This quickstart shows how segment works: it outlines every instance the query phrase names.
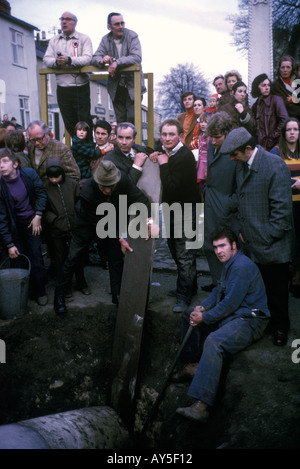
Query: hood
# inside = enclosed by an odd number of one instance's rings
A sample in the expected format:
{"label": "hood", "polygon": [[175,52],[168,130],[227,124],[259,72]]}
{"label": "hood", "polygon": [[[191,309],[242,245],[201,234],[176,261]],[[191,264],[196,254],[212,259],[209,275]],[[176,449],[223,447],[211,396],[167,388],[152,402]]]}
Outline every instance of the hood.
{"label": "hood", "polygon": [[66,180],[65,179],[65,172],[63,164],[60,158],[59,157],[55,157],[53,158],[48,158],[46,164],[46,173],[48,177],[51,173],[51,169],[52,170],[55,168],[59,168],[59,170],[63,177],[62,181]]}

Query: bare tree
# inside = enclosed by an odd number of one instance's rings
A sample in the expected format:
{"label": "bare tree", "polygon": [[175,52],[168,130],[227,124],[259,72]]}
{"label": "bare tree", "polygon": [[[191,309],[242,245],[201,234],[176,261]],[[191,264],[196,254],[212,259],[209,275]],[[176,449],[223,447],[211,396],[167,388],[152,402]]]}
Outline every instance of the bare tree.
{"label": "bare tree", "polygon": [[168,118],[176,118],[179,113],[183,111],[181,100],[181,95],[186,91],[191,91],[197,96],[207,98],[209,93],[208,80],[205,79],[203,73],[194,64],[190,63],[191,64],[177,64],[176,67],[172,67],[167,75],[164,75],[163,79],[158,84],[156,89],[157,97],[156,109],[161,115],[163,119]]}

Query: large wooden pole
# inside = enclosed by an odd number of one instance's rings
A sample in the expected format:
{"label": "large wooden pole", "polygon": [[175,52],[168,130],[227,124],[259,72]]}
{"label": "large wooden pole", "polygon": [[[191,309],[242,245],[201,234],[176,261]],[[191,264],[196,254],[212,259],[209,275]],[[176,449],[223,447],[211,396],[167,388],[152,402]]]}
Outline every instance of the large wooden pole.
{"label": "large wooden pole", "polygon": [[272,19],[272,0],[249,0],[249,39],[248,62],[248,80],[249,90],[251,90],[251,84],[256,76],[262,73],[266,73],[271,81],[273,80],[273,42]]}

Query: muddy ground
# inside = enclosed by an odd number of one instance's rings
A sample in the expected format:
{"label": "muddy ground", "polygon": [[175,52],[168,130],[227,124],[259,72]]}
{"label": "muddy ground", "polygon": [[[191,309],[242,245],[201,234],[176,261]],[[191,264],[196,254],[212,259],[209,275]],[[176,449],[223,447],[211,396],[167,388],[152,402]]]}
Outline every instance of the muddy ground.
{"label": "muddy ground", "polygon": [[[169,296],[167,292],[175,287],[176,273],[165,246],[160,246],[156,254],[151,282],[148,307],[145,319],[139,379],[136,387],[137,403],[134,428],[130,429],[133,447],[182,450],[226,448],[255,449],[287,449],[300,448],[300,349],[300,316],[300,300],[290,296],[291,329],[288,344],[281,348],[273,345],[271,336],[267,331],[262,339],[225,364],[218,400],[207,424],[192,423],[176,414],[176,407],[190,404],[187,394],[188,384],[170,383],[166,390],[163,401],[145,437],[141,439],[139,433],[175,357],[180,337],[180,315],[172,313],[172,309],[175,299]],[[86,267],[87,280],[94,294],[87,297],[76,291],[68,304],[68,313],[62,317],[56,316],[53,310],[53,279],[48,284],[49,304],[43,308],[29,300],[29,313],[21,319],[0,320],[0,338],[6,343],[6,363],[0,363],[0,425],[59,412],[86,407],[106,405],[109,400],[109,376],[117,308],[111,302],[109,287],[108,272],[97,266]],[[198,260],[198,287],[211,282],[204,259],[200,256]],[[194,300],[195,304],[208,295],[200,289]]]}

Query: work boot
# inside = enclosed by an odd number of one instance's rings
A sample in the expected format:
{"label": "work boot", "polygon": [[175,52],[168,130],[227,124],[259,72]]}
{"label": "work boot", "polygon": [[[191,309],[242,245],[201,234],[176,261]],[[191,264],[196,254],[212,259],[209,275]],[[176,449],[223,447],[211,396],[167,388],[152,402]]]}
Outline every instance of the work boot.
{"label": "work boot", "polygon": [[209,413],[207,408],[207,404],[206,404],[199,400],[190,406],[189,407],[177,408],[176,413],[185,417],[192,421],[203,422],[203,423],[207,421],[209,416]]}
{"label": "work boot", "polygon": [[59,315],[65,314],[67,311],[66,307],[65,302],[64,296],[60,290],[56,289],[55,288],[54,303],[54,309],[56,314]]}
{"label": "work boot", "polygon": [[120,295],[116,294],[112,294],[112,303],[116,305],[120,305],[119,304]]}
{"label": "work boot", "polygon": [[181,300],[177,300],[177,301],[174,307],[173,308],[173,312],[176,313],[181,313],[186,310],[189,306],[185,301]]}

